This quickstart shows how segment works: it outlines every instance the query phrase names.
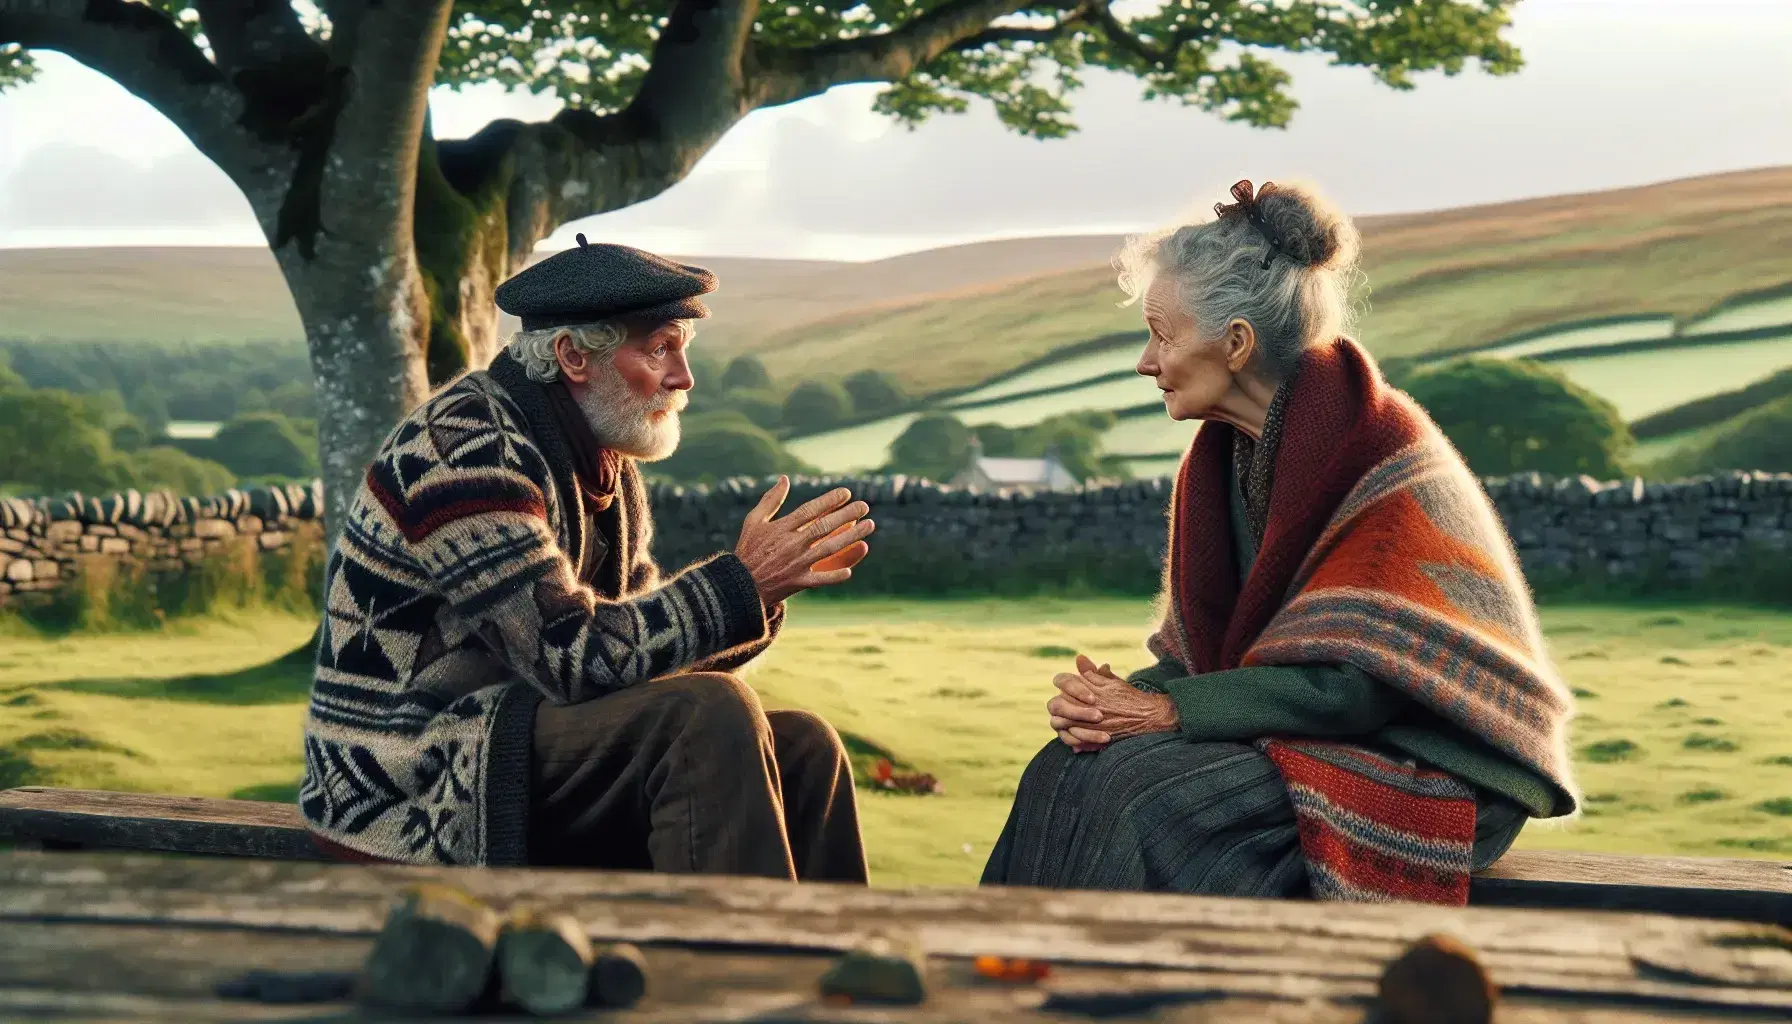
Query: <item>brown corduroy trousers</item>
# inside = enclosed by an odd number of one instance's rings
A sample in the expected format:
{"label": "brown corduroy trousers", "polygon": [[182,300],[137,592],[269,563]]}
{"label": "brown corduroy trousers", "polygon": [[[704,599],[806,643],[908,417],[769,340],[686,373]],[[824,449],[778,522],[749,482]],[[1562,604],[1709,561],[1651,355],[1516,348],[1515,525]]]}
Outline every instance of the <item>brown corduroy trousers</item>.
{"label": "brown corduroy trousers", "polygon": [[849,760],[837,732],[820,717],[803,711],[765,711],[752,689],[730,674],[694,673],[647,682],[579,705],[540,705],[535,718],[528,861],[533,865],[761,876],[798,880],[866,883],[867,872]]}

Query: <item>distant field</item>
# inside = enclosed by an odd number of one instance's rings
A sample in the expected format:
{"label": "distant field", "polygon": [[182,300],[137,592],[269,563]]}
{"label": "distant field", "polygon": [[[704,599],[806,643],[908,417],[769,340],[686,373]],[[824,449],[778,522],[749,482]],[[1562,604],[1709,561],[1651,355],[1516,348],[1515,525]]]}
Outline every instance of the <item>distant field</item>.
{"label": "distant field", "polygon": [[1178,421],[1171,419],[1162,411],[1145,415],[1134,416],[1119,420],[1103,437],[1104,450],[1111,453],[1128,454],[1169,454],[1179,458],[1193,439],[1198,422],[1190,420]]}
{"label": "distant field", "polygon": [[[1555,323],[1625,314],[1697,315],[1732,295],[1783,285],[1792,277],[1782,255],[1792,243],[1792,167],[1678,181],[1639,188],[1411,215],[1362,219],[1371,308],[1358,333],[1370,349],[1383,356],[1461,350]],[[760,353],[780,377],[848,373],[869,366],[891,371],[917,394],[974,383],[1076,340],[1138,326],[1138,309],[1114,306],[1122,298],[1109,267],[1098,266],[1011,285],[942,293],[895,306],[727,343]]]}
{"label": "distant field", "polygon": [[1487,349],[1480,353],[1489,356],[1512,358],[1529,358],[1565,349],[1616,344],[1667,338],[1673,334],[1674,322],[1672,317],[1664,316],[1651,320],[1643,320],[1568,328]]}
{"label": "distant field", "polygon": [[[861,793],[864,832],[876,885],[974,884],[1005,816],[1022,768],[1049,736],[1043,718],[1051,678],[1080,650],[1125,672],[1146,662],[1141,643],[1151,615],[1147,600],[1023,601],[802,600],[778,644],[748,674],[769,707],[803,707],[825,715],[840,729],[890,750],[941,779],[945,794],[924,797]],[[1628,609],[1561,606],[1543,611],[1551,649],[1581,699],[1573,740],[1587,805],[1585,818],[1565,825],[1532,824],[1519,838],[1519,847],[1742,857],[1792,854],[1792,688],[1774,684],[1792,672],[1792,613],[1739,608]],[[310,635],[310,619],[250,617],[174,627],[159,635],[101,635],[49,640],[14,631],[0,647],[0,786],[29,781],[141,791],[292,800],[308,679],[302,668],[257,667]]]}
{"label": "distant field", "polygon": [[1608,357],[1582,357],[1548,363],[1577,383],[1613,402],[1626,420],[1633,420],[1692,400],[1736,388],[1792,364],[1792,333],[1783,336],[1748,342],[1630,352]]}
{"label": "distant field", "polygon": [[[1142,343],[1122,345],[1064,359],[1002,379],[998,382],[966,392],[941,403],[942,408],[953,409],[1037,390],[1062,387],[1102,376],[1123,373],[1136,373],[1136,366],[1143,347]],[[963,415],[974,416],[977,410],[965,410]]]}
{"label": "distant field", "polygon": [[145,248],[105,249],[0,249],[0,337],[133,342],[300,340],[304,337],[301,323],[271,252],[264,248]]}
{"label": "distant field", "polygon": [[889,447],[919,414],[908,413],[867,424],[793,440],[786,446],[794,456],[826,473],[841,474],[882,466],[886,460]]}
{"label": "distant field", "polygon": [[1691,335],[1738,331],[1792,324],[1792,294],[1736,306],[1688,323],[1681,333]]}

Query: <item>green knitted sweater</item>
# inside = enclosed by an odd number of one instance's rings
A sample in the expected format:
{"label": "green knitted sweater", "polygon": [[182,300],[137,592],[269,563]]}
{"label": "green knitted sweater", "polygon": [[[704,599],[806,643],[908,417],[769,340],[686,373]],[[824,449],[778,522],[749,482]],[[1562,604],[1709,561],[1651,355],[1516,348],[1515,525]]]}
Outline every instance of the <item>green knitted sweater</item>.
{"label": "green knitted sweater", "polygon": [[[1541,819],[1568,812],[1572,807],[1559,807],[1554,786],[1480,739],[1424,707],[1409,696],[1350,665],[1315,665],[1248,667],[1190,676],[1184,666],[1168,658],[1127,677],[1134,686],[1167,694],[1177,706],[1181,730],[1191,741],[1248,741],[1272,735],[1365,740],[1374,745],[1400,751],[1483,790],[1506,797]],[[1235,484],[1232,492],[1233,532],[1241,573],[1248,573],[1256,555],[1256,544],[1246,520],[1242,499]]]}

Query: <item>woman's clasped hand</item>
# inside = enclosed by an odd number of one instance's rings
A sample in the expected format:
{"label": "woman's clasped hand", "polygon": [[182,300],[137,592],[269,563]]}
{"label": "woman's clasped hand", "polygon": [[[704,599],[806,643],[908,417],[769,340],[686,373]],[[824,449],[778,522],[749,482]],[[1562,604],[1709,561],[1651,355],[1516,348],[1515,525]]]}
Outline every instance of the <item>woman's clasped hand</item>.
{"label": "woman's clasped hand", "polygon": [[1076,664],[1077,671],[1058,674],[1052,681],[1060,692],[1047,703],[1051,726],[1061,740],[1079,753],[1097,751],[1114,741],[1134,736],[1175,730],[1179,724],[1175,705],[1168,695],[1141,690],[1114,674],[1108,664],[1098,666],[1086,656],[1078,654]]}

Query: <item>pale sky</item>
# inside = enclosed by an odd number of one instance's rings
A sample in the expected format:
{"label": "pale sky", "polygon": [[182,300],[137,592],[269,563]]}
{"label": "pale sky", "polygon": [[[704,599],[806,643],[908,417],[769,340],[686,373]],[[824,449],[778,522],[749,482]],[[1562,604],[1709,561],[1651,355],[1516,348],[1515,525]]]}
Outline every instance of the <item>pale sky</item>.
{"label": "pale sky", "polygon": [[[1036,142],[1006,132],[985,105],[909,132],[870,111],[876,87],[854,87],[749,117],[706,157],[689,179],[648,203],[563,227],[546,245],[570,245],[573,233],[689,255],[868,259],[941,244],[1000,236],[1129,231],[1154,226],[1191,205],[1211,205],[1236,178],[1304,177],[1318,182],[1355,214],[1405,212],[1646,183],[1697,174],[1792,163],[1792,0],[1523,0],[1512,33],[1528,64],[1516,77],[1425,75],[1416,91],[1400,93],[1375,84],[1364,71],[1327,67],[1321,58],[1274,56],[1294,73],[1301,108],[1288,130],[1250,130],[1171,103],[1142,101],[1134,80],[1093,74],[1074,104],[1081,132],[1066,141]],[[117,86],[57,54],[42,53],[40,81],[0,96],[0,246],[263,243],[241,194],[158,114]],[[438,89],[431,102],[438,134],[468,135],[493,117],[540,118],[557,108],[552,99],[482,89],[461,93]]]}

